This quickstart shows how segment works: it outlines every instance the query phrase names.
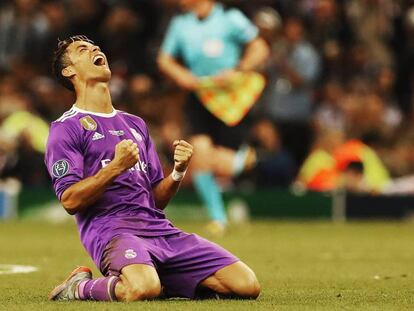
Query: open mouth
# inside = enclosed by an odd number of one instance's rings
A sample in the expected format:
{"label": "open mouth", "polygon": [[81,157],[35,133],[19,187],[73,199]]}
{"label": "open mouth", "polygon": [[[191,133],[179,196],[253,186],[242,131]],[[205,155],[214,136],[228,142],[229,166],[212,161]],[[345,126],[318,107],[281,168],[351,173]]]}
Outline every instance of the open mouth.
{"label": "open mouth", "polygon": [[101,55],[96,55],[95,57],[94,55],[93,61],[94,65],[98,66],[102,66],[105,65],[105,58]]}

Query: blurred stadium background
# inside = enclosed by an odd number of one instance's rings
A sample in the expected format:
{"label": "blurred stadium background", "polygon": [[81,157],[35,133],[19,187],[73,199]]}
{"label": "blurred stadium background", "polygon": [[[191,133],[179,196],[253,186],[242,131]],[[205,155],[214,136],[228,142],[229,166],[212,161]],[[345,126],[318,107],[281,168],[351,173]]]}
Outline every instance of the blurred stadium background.
{"label": "blurred stadium background", "polygon": [[[409,219],[414,209],[414,0],[229,0],[224,2],[226,6],[239,8],[255,23],[272,52],[260,70],[267,80],[265,90],[246,118],[250,128],[244,142],[256,149],[259,159],[258,165],[238,178],[220,180],[230,218],[235,222],[244,222],[248,219],[275,219],[274,226],[280,225],[277,219],[332,219],[340,223],[349,218]],[[170,143],[185,134],[183,109],[187,94],[161,75],[157,68],[156,59],[170,19],[177,13],[176,0],[142,0],[136,1],[102,0],[2,0],[0,5],[0,217],[12,224],[0,224],[4,231],[24,230],[25,226],[13,226],[15,219],[46,219],[53,222],[66,221],[66,216],[56,200],[43,162],[44,144],[49,124],[73,105],[73,95],[58,84],[51,75],[51,58],[58,39],[74,34],[85,34],[94,40],[108,56],[113,76],[110,86],[114,107],[140,116],[147,121],[167,172],[172,168]],[[206,214],[188,181],[167,211],[171,217],[181,222],[206,220]],[[406,223],[397,222],[394,232],[381,222],[377,228],[397,236],[403,232],[413,235]],[[234,243],[242,230],[236,228],[226,243]],[[295,232],[307,226],[320,226],[308,224],[294,226],[286,232]],[[376,228],[373,224],[366,224],[368,235]],[[362,249],[355,258],[365,257]],[[254,265],[260,265],[260,260],[255,258]]]}
{"label": "blurred stadium background", "polygon": [[[225,1],[226,6],[239,8],[256,24],[271,50],[271,55],[261,70],[267,81],[266,89],[246,118],[250,128],[244,142],[256,148],[260,161],[252,171],[236,179],[221,181],[228,200],[239,196],[250,208],[253,216],[330,216],[329,207],[348,205],[361,214],[371,214],[366,209],[372,206],[372,211],[400,218],[409,213],[414,176],[413,75],[413,56],[414,8],[411,1],[363,0],[348,1],[318,0],[295,1],[283,0],[240,1]],[[51,58],[57,39],[80,33],[94,38],[109,58],[113,75],[111,90],[115,107],[142,116],[148,123],[167,170],[171,167],[171,143],[175,138],[184,136],[183,106],[187,95],[159,73],[156,63],[157,54],[170,20],[177,12],[176,1],[148,1],[84,0],[62,1],[17,0],[1,2],[0,13],[0,169],[4,202],[0,214],[5,218],[29,214],[34,206],[43,206],[53,199],[48,176],[43,164],[44,141],[49,124],[73,105],[73,96],[51,77]],[[179,203],[191,202],[191,206],[199,205],[189,184],[178,199]],[[340,194],[337,200],[330,195],[342,190],[358,195],[355,203],[349,205]],[[386,200],[376,200],[374,196],[385,196]],[[14,201],[15,194],[19,194],[19,201]],[[389,195],[398,195],[394,201]],[[13,212],[13,203],[18,210]]]}

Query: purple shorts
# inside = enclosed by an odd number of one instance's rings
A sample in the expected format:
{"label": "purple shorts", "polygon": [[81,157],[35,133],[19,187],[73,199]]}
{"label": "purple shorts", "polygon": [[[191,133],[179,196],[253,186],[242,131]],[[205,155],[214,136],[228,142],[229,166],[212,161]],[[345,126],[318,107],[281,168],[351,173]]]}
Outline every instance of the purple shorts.
{"label": "purple shorts", "polygon": [[214,243],[202,238],[198,235],[181,232],[176,234],[158,237],[141,237],[126,233],[115,237],[108,244],[104,252],[100,270],[104,276],[115,275],[120,275],[122,268],[132,264],[147,264],[153,266],[157,271],[165,294],[170,297],[179,297],[194,298],[197,287],[200,282],[212,275],[218,270],[240,260],[221,247]]}

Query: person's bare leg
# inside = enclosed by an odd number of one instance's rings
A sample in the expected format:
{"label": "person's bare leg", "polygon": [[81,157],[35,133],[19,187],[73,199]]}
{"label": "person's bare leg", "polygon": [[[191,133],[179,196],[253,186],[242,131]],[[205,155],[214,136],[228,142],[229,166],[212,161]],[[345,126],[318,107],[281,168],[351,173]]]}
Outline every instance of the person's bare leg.
{"label": "person's bare leg", "polygon": [[227,222],[227,218],[224,206],[222,195],[215,179],[214,173],[212,170],[212,165],[215,160],[214,155],[214,146],[212,140],[206,135],[198,135],[191,138],[191,142],[194,148],[194,152],[192,160],[191,171],[191,175],[194,187],[207,209],[211,222],[207,228],[210,233],[214,235],[221,235],[224,233]]}
{"label": "person's bare leg", "polygon": [[115,300],[122,301],[134,301],[155,298],[159,296],[161,292],[161,287],[159,278],[155,268],[149,265],[141,264],[133,264],[123,268],[119,277],[115,276],[110,276],[92,279],[92,271],[87,267],[78,267],[71,273],[67,279],[53,289],[49,295],[49,300],[82,300],[111,301]]}
{"label": "person's bare leg", "polygon": [[200,283],[201,287],[207,288],[225,297],[233,298],[256,299],[260,294],[260,285],[254,273],[247,265],[240,261],[239,261],[217,271],[217,272]]}
{"label": "person's bare leg", "polygon": [[161,295],[161,286],[159,278],[155,268],[149,265],[141,264],[134,264],[124,267],[121,271],[120,279],[115,288],[115,294],[118,301],[124,301],[128,302],[156,298]]}
{"label": "person's bare leg", "polygon": [[212,140],[206,135],[196,135],[191,138],[190,141],[194,147],[194,153],[189,173],[204,171],[211,171],[216,176],[232,178],[238,173],[253,167],[256,162],[256,155],[254,149],[250,148],[245,148],[247,149],[237,151],[221,146],[214,145]]}
{"label": "person's bare leg", "polygon": [[215,160],[214,157],[214,146],[213,142],[209,136],[205,135],[195,135],[190,138],[190,143],[193,145],[194,151],[191,163],[191,170],[196,171],[211,171]]}
{"label": "person's bare leg", "polygon": [[256,154],[253,148],[248,147],[245,149],[237,151],[227,148],[219,146],[214,146],[213,151],[214,157],[214,161],[212,165],[212,170],[216,176],[232,178],[232,177],[236,176],[244,171],[251,169],[256,163]]}

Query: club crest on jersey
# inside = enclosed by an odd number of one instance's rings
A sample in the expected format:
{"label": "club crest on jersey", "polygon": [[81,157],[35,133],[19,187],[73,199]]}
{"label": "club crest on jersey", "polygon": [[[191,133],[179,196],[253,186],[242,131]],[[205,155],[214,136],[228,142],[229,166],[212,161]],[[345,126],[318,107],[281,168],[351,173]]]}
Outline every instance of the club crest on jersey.
{"label": "club crest on jersey", "polygon": [[69,164],[67,160],[62,159],[55,162],[52,167],[52,175],[57,178],[63,177],[64,176],[68,173],[69,169]]}
{"label": "club crest on jersey", "polygon": [[138,133],[134,128],[130,128],[131,132],[136,140],[138,141],[142,141],[143,139],[141,135],[141,134]]}
{"label": "club crest on jersey", "polygon": [[85,116],[79,120],[84,129],[90,131],[95,131],[97,128],[97,123],[89,116]]}
{"label": "club crest on jersey", "polygon": [[132,249],[128,249],[126,250],[124,255],[126,259],[132,259],[137,257],[137,253]]}

